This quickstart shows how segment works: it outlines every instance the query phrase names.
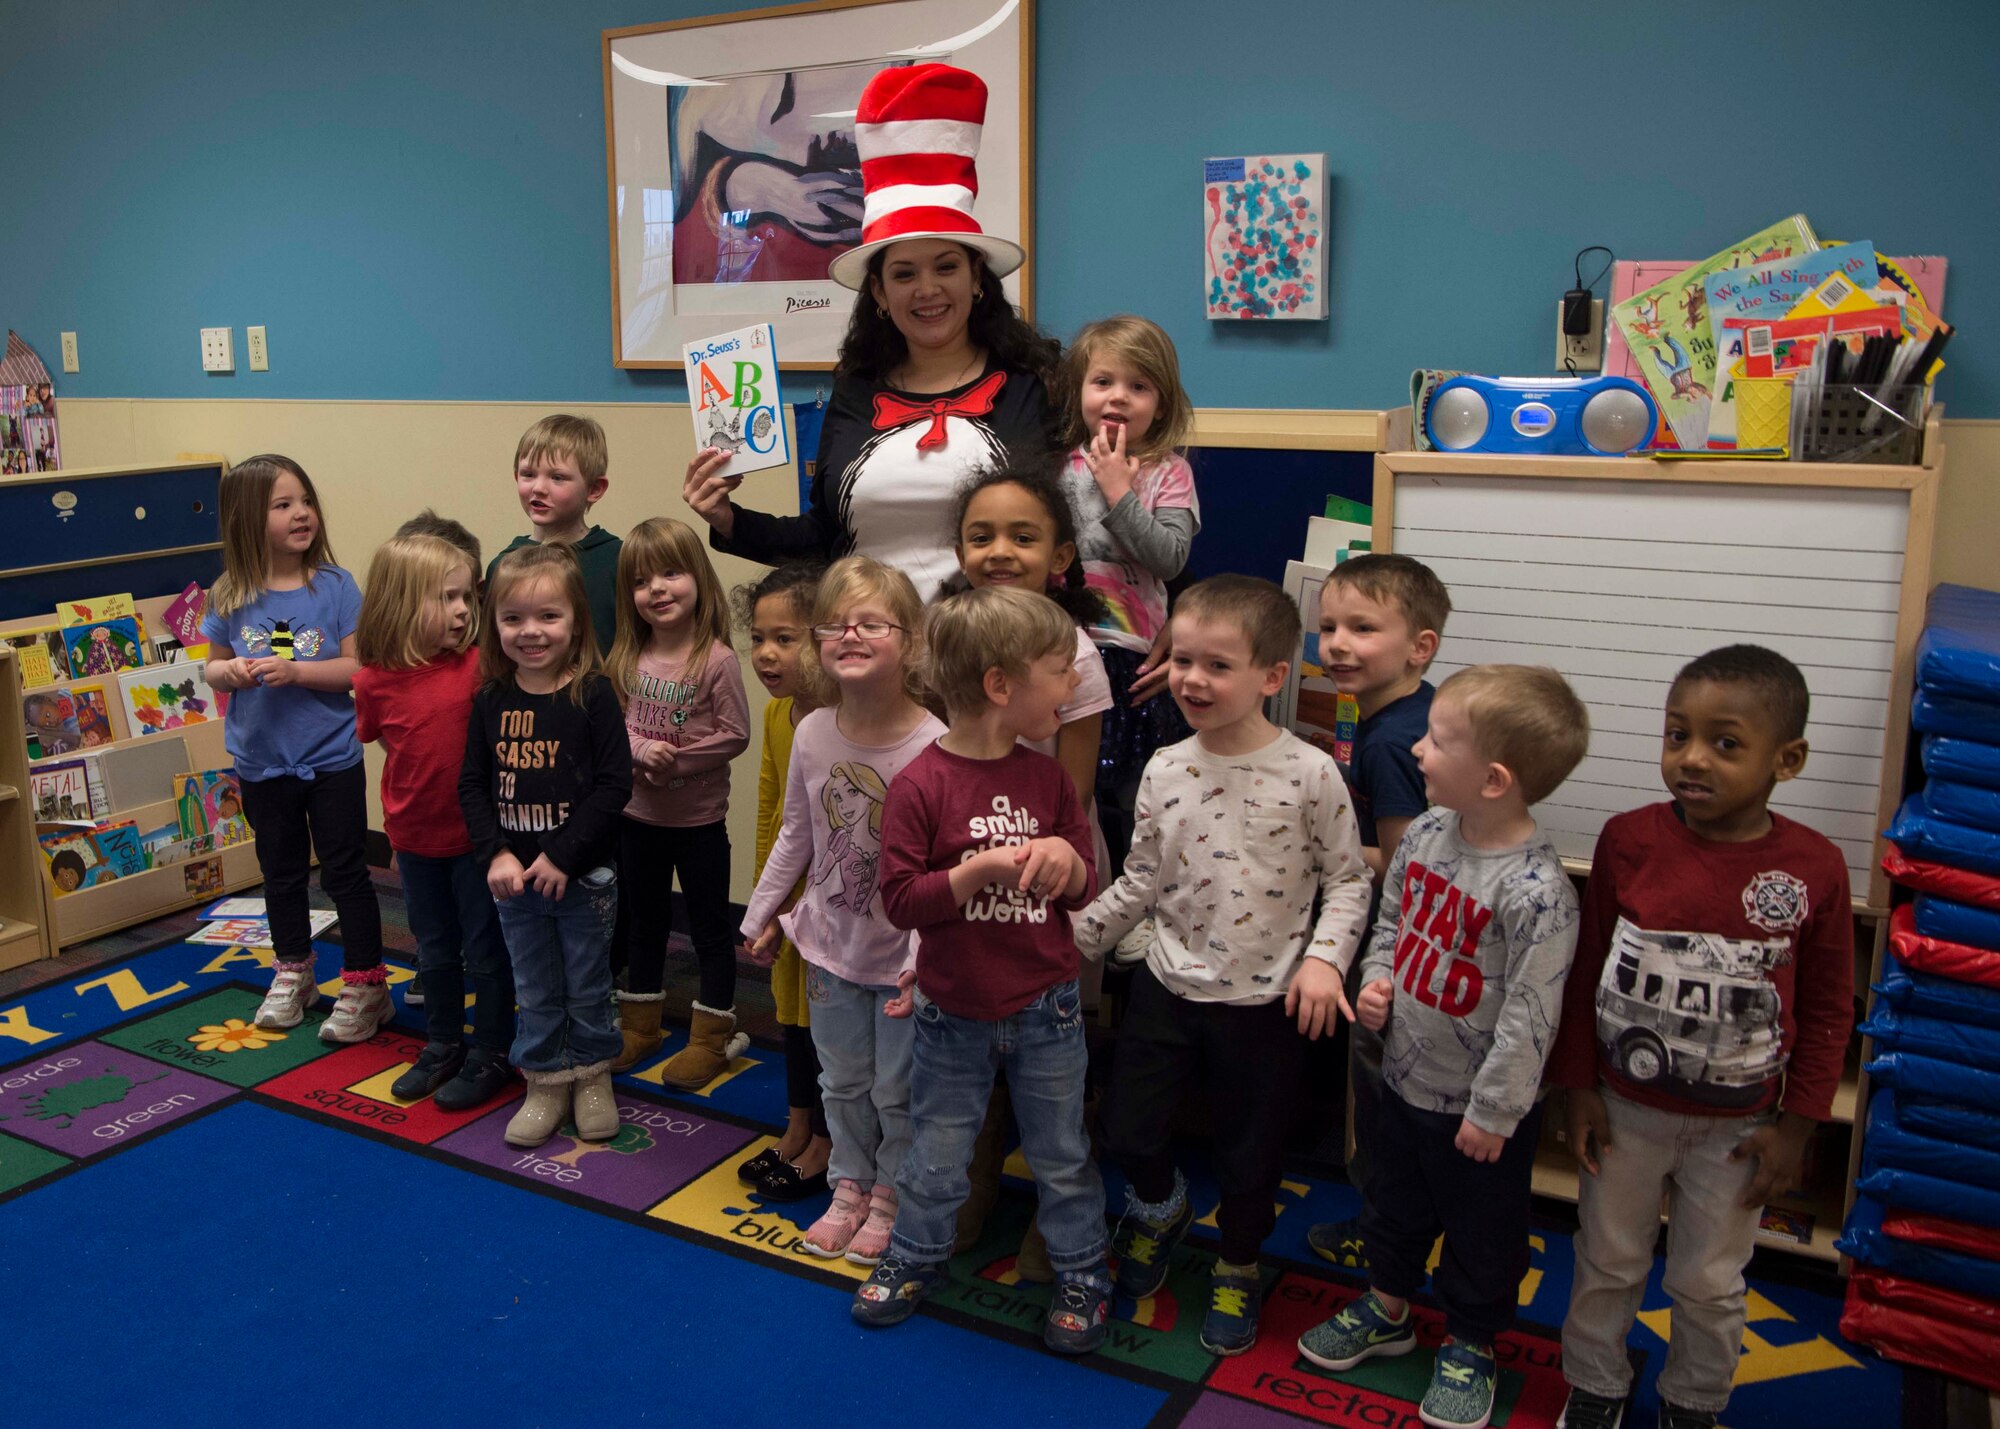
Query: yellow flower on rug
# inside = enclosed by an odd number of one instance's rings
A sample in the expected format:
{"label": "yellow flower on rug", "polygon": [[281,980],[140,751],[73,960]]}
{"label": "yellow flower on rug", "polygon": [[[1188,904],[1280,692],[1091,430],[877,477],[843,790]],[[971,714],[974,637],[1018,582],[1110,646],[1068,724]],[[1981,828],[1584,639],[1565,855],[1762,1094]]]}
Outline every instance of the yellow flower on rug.
{"label": "yellow flower on rug", "polygon": [[287,1040],[284,1033],[244,1023],[240,1018],[230,1018],[220,1025],[205,1025],[185,1039],[199,1050],[206,1052],[234,1053],[243,1050],[261,1050],[273,1042]]}

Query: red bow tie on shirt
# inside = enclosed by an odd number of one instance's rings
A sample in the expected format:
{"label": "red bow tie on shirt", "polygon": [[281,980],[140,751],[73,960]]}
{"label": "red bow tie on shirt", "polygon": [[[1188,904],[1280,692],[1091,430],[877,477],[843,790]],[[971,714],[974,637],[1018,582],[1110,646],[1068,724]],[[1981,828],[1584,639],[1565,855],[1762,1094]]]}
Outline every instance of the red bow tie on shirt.
{"label": "red bow tie on shirt", "polygon": [[918,451],[929,451],[946,445],[946,420],[948,416],[978,417],[990,414],[1006,379],[1005,371],[995,371],[958,396],[916,403],[886,392],[875,394],[872,427],[879,431],[891,431],[927,416],[931,427],[916,443]]}

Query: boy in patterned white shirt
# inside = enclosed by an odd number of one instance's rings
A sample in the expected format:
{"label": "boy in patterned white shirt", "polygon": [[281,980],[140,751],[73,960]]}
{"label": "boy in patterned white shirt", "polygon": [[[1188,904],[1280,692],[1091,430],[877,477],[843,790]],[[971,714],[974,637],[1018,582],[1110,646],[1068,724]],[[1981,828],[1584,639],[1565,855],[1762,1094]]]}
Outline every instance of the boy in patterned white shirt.
{"label": "boy in patterned white shirt", "polygon": [[1381,909],[1363,963],[1356,1018],[1384,1035],[1384,1095],[1361,1223],[1369,1255],[1370,1290],[1299,1339],[1300,1354],[1327,1370],[1346,1371],[1370,1356],[1407,1354],[1417,1343],[1409,1297],[1422,1287],[1437,1235],[1445,1239],[1432,1284],[1447,1328],[1419,1414],[1434,1429],[1484,1429],[1496,1388],[1493,1340],[1511,1321],[1528,1261],[1530,1186],[1540,1119],[1539,1093],[1577,940],[1579,900],[1554,848],[1530,812],[1580,763],[1588,745],[1588,711],[1560,675],[1548,668],[1489,664],[1462,670],[1439,686],[1416,755],[1433,807],[1406,830],[1385,876]]}
{"label": "boy in patterned white shirt", "polygon": [[1170,1128],[1183,1093],[1199,1083],[1209,1091],[1214,1108],[1220,1246],[1201,1343],[1214,1354],[1238,1354],[1254,1344],[1263,1295],[1258,1253],[1273,1224],[1282,1143],[1308,1039],[1331,1034],[1346,1004],[1341,982],[1365,929],[1371,886],[1345,784],[1331,757],[1265,718],[1263,702],[1282,687],[1302,635],[1298,610],[1278,586],[1245,577],[1223,575],[1185,591],[1172,617],[1169,689],[1195,735],[1153,754],[1139,785],[1133,843],[1122,876],[1076,920],[1077,945],[1088,954],[1111,948],[1144,917],[1157,922],[1123,1017],[1105,1121],[1107,1151],[1128,1177],[1127,1206],[1115,1238],[1120,1292],[1140,1299],[1156,1293],[1166,1278],[1170,1255],[1195,1218],[1186,1181],[1171,1159]]}

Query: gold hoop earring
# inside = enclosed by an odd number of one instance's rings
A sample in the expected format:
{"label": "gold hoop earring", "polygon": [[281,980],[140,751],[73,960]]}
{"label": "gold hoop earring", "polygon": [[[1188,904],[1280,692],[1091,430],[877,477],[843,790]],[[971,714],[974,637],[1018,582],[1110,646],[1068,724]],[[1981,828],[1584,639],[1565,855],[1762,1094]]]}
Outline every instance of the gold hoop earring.
{"label": "gold hoop earring", "polygon": [[975,289],[973,296],[975,303],[983,300],[983,289]]}
{"label": "gold hoop earring", "polygon": [[878,304],[877,309],[878,317],[887,319],[888,315],[886,307]]}

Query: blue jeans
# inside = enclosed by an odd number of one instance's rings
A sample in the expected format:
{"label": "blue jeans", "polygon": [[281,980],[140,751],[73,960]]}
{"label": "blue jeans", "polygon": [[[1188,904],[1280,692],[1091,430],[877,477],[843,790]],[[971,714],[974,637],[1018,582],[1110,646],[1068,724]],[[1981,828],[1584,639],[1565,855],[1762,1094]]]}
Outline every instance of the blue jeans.
{"label": "blue jeans", "polygon": [[984,1122],[996,1070],[1005,1067],[1025,1156],[1036,1175],[1040,1224],[1054,1270],[1083,1272],[1101,1266],[1106,1252],[1103,1187],[1084,1125],[1086,1055],[1079,985],[1073,980],[1054,986],[1017,1014],[993,1023],[952,1016],[917,991],[911,1101],[914,1141],[898,1179],[899,1206],[892,1252],[916,1263],[941,1262],[953,1253],[956,1212],[969,1193],[968,1169],[975,1141]]}
{"label": "blue jeans", "polygon": [[809,962],[805,968],[813,1042],[821,1065],[820,1088],[832,1147],[827,1174],[831,1182],[850,1178],[866,1188],[879,1183],[892,1187],[911,1147],[910,1092],[915,1018],[887,1018],[881,1010],[897,989],[858,985]]}
{"label": "blue jeans", "polygon": [[473,1046],[504,1057],[514,1036],[514,993],[512,971],[496,908],[477,858],[470,853],[453,857],[428,857],[397,851],[396,858],[411,928],[418,945],[418,965],[424,988],[428,1041],[457,1046],[463,1039],[465,990],[469,982],[474,995]]}
{"label": "blue jeans", "polygon": [[605,1062],[622,1050],[622,1039],[613,1019],[609,948],[617,905],[617,875],[606,867],[570,879],[564,898],[554,902],[529,887],[516,897],[496,903],[512,965],[518,1005],[518,1028],[510,1060],[525,1072],[553,1072]]}

